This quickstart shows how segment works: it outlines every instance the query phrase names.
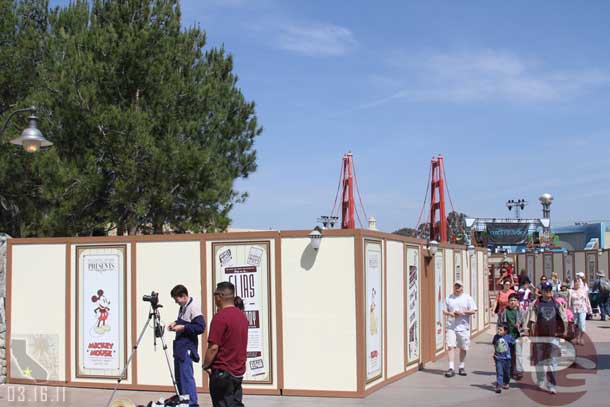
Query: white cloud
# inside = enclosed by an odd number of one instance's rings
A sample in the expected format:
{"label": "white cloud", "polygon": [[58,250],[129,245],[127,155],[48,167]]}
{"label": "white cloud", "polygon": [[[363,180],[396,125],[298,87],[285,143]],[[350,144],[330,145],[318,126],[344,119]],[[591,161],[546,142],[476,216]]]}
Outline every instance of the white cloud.
{"label": "white cloud", "polygon": [[279,31],[276,44],[279,48],[294,52],[308,56],[338,56],[345,55],[355,47],[357,43],[352,32],[347,28],[329,24],[300,25],[293,24],[282,27]]}
{"label": "white cloud", "polygon": [[[370,108],[398,99],[458,102],[474,102],[500,100],[525,103],[552,102],[568,99],[596,88],[610,85],[610,74],[599,70],[562,71],[545,69],[537,64],[511,53],[491,50],[484,51],[436,54],[418,58],[413,57],[405,63],[403,57],[401,80],[410,84],[398,87],[388,96],[363,104],[360,108]],[[375,82],[379,83],[379,78],[375,78]]]}

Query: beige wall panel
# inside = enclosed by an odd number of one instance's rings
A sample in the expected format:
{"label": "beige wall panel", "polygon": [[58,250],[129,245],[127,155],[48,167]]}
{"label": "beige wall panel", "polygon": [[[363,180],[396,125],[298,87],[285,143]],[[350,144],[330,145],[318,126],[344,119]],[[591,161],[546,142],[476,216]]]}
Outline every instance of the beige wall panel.
{"label": "beige wall panel", "polygon": [[561,253],[554,253],[553,256],[553,271],[557,274],[560,281],[565,281],[565,276],[563,268],[563,254]]}
{"label": "beige wall panel", "polygon": [[[181,242],[138,242],[136,248],[137,292],[136,323],[138,335],[146,322],[149,310],[149,304],[140,300],[144,294],[150,294],[153,290],[159,293],[159,302],[165,306],[161,309],[162,320],[166,325],[176,319],[179,307],[170,296],[171,289],[178,284],[186,285],[190,296],[194,297],[196,301],[201,302],[200,264],[200,241],[183,241]],[[171,385],[167,363],[159,339],[156,353],[153,347],[153,332],[150,328],[145,334],[138,350],[138,384],[155,385]],[[168,352],[173,369],[173,359],[172,344],[175,334],[167,331],[165,335],[165,340],[168,346]],[[202,386],[202,377],[200,365],[195,365],[195,378],[198,386]],[[204,313],[206,324],[209,328],[209,315]]]}
{"label": "beige wall panel", "polygon": [[585,252],[575,252],[574,261],[574,274],[576,277],[576,273],[583,272],[586,277],[585,258]]}
{"label": "beige wall panel", "polygon": [[405,287],[404,277],[405,273],[404,260],[404,244],[401,242],[387,241],[387,306],[386,310],[387,320],[387,330],[386,335],[387,341],[387,378],[392,377],[403,372],[405,364],[405,332],[406,315],[404,315],[405,293],[404,287]]}
{"label": "beige wall panel", "polygon": [[[46,366],[49,375],[48,380],[64,380],[66,372],[65,366],[66,362],[65,347],[66,339],[65,327],[66,275],[66,246],[62,244],[52,245],[18,245],[12,246],[12,284],[10,293],[11,309],[11,315],[7,317],[11,324],[11,339],[15,341],[25,340],[26,352],[32,352],[34,336],[45,335],[37,339],[47,341],[54,345],[55,351],[48,355],[58,367],[54,368]],[[46,380],[48,377],[36,377],[34,370],[32,375],[36,379]],[[11,347],[11,352],[14,356],[17,349]],[[11,369],[15,374],[17,365],[13,365]],[[18,378],[23,376],[12,374],[12,378]],[[29,366],[21,366],[21,371]],[[15,358],[12,363],[16,364]]]}
{"label": "beige wall panel", "polygon": [[324,237],[318,252],[314,252],[309,245],[309,238],[282,238],[282,286],[283,298],[284,380],[285,388],[291,389],[357,391],[357,369],[355,289],[354,237]]}
{"label": "beige wall panel", "polygon": [[476,257],[477,261],[476,268],[478,283],[478,292],[477,305],[479,310],[479,314],[478,319],[479,330],[484,329],[485,325],[486,318],[485,316],[488,311],[489,313],[489,306],[486,302],[485,292],[487,288],[488,283],[487,274],[488,276],[487,267],[486,257],[481,251],[477,251]]}

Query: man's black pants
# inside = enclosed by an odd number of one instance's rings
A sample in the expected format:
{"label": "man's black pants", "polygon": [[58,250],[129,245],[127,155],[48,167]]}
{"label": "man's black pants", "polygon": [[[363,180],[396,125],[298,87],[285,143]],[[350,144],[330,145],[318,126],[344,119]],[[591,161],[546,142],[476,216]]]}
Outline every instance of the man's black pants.
{"label": "man's black pants", "polygon": [[244,406],[242,402],[242,377],[236,377],[225,371],[221,370],[213,370],[210,376],[210,394],[212,401],[214,407],[239,407]]}

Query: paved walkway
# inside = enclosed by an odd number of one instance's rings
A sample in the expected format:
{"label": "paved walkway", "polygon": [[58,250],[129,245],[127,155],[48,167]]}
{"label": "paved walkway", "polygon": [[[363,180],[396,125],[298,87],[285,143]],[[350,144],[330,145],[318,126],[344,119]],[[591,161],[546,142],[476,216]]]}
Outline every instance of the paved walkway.
{"label": "paved walkway", "polygon": [[[572,387],[562,390],[556,396],[541,392],[525,382],[517,383],[515,387],[498,395],[494,392],[495,373],[492,359],[490,342],[492,335],[491,330],[474,339],[467,363],[468,377],[456,376],[450,379],[444,378],[443,373],[446,368],[446,361],[442,360],[428,365],[425,369],[397,382],[393,383],[364,399],[251,396],[246,396],[244,400],[247,407],[348,407],[373,406],[377,407],[396,406],[452,406],[465,405],[473,407],[496,406],[520,407],[546,405],[593,406],[610,406],[610,322],[588,321],[589,332],[594,344],[597,355],[597,370],[592,374],[576,374],[569,378],[586,378],[586,382],[578,387]],[[110,394],[108,390],[66,389],[66,403],[53,403],[8,401],[8,386],[1,386],[0,391],[0,406],[21,407],[64,407],[69,406],[90,407],[104,407]],[[157,393],[124,391],[119,393],[119,398],[128,398],[137,403],[145,404],[150,400],[155,400],[163,395]],[[575,403],[567,403],[567,392],[585,391],[584,395]],[[210,406],[209,396],[203,393],[200,397],[201,406]],[[26,386],[26,397],[31,397],[35,389],[31,386]],[[49,394],[54,392],[53,388],[49,388]],[[533,399],[525,394],[533,394]],[[535,399],[542,396],[542,401]]]}

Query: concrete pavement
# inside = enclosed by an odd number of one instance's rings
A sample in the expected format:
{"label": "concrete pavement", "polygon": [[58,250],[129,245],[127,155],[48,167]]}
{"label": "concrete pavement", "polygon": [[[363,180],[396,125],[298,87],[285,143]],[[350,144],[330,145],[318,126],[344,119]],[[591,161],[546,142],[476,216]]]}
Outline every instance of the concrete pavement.
{"label": "concrete pavement", "polygon": [[[474,339],[468,358],[466,367],[469,374],[465,377],[457,376],[449,379],[442,376],[447,366],[446,359],[428,365],[425,369],[387,386],[364,399],[319,398],[266,396],[245,396],[244,403],[249,407],[318,407],[323,406],[350,407],[373,406],[379,407],[394,406],[456,406],[460,405],[477,406],[503,406],[520,407],[545,405],[554,406],[610,406],[610,322],[588,321],[588,330],[594,345],[589,349],[596,354],[597,370],[577,371],[570,375],[570,379],[585,378],[584,382],[576,387],[560,388],[557,395],[540,392],[529,382],[513,383],[513,388],[499,395],[494,392],[495,373],[490,342],[495,329],[488,331]],[[32,402],[39,390],[32,386],[15,386],[5,385],[0,388],[0,406],[17,407],[52,407],[81,406],[101,407],[105,405],[111,391],[66,388],[65,402]],[[121,391],[116,398],[127,398],[137,403],[145,404],[150,400],[157,400],[162,394],[151,392]],[[208,394],[200,394],[200,406],[211,406]],[[583,394],[577,401],[569,402],[575,393],[582,390]],[[22,387],[26,398],[31,401],[17,401]],[[49,395],[57,395],[55,388],[49,387],[47,391]]]}

